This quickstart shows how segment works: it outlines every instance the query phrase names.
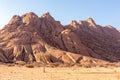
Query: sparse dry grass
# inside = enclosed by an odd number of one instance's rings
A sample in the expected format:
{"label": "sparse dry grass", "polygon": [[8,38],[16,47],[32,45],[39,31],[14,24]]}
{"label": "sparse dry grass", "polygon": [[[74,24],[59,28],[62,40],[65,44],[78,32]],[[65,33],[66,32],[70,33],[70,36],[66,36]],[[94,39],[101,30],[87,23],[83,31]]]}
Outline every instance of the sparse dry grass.
{"label": "sparse dry grass", "polygon": [[51,63],[47,64],[39,63],[33,62],[35,63],[29,63],[23,64],[23,62],[18,62],[16,65],[16,63],[11,64],[7,64],[1,63],[0,66],[0,80],[120,80],[120,67],[119,63],[115,64],[117,63],[104,64],[104,65],[101,64],[97,65],[88,63],[84,64],[73,64],[75,63],[69,64],[55,63]]}
{"label": "sparse dry grass", "polygon": [[55,65],[57,65],[57,66],[58,67],[51,67],[50,65],[54,66],[53,65],[53,64],[51,64],[47,67],[45,67],[45,72],[42,70],[44,69],[42,65],[42,67],[34,67],[34,68],[32,67],[36,65],[30,64],[29,64],[25,66],[15,66],[9,67],[4,65],[0,65],[0,80],[120,80],[120,69],[118,66],[117,68],[111,67],[107,68],[103,67],[93,67],[89,68],[79,67],[77,67],[82,65],[75,65],[71,67],[66,67],[70,65],[66,64],[61,64],[61,66],[59,65],[59,67],[57,64],[58,64],[60,63],[56,63]]}

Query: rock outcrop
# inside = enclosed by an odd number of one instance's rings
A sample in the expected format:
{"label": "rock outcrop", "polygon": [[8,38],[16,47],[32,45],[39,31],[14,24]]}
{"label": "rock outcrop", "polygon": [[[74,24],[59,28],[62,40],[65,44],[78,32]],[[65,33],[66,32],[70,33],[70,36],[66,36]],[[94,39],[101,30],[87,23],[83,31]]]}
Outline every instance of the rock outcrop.
{"label": "rock outcrop", "polygon": [[22,16],[15,15],[9,22],[1,31],[0,29],[0,61],[3,62],[14,62],[19,61],[32,62],[36,61],[37,62],[51,63],[52,62],[72,63],[82,63],[88,61],[97,62],[104,61],[115,62],[119,62],[120,60],[120,32],[111,26],[107,26],[103,27],[95,23],[93,19],[91,18],[88,19],[83,21],[78,21],[78,22],[74,20],[68,25],[64,26],[60,24],[60,22],[55,20],[50,14],[51,13],[46,13],[39,17],[34,13],[30,12],[31,13],[27,13]]}

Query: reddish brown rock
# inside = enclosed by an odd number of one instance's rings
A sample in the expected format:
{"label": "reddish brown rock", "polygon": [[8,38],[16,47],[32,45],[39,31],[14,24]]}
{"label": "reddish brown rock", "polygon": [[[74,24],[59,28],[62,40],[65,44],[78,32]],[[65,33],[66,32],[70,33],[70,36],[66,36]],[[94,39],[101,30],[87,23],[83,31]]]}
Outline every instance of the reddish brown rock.
{"label": "reddish brown rock", "polygon": [[120,60],[120,33],[116,29],[111,26],[102,27],[102,26],[96,24],[92,18],[88,18],[87,20],[81,21],[78,22],[74,20],[68,25],[64,26],[60,24],[60,22],[55,20],[50,14],[51,13],[46,13],[39,17],[35,14],[35,13],[31,12],[23,15],[24,16],[19,16],[15,15],[5,27],[1,30],[0,31],[0,61],[3,62],[14,62],[18,61],[33,62],[33,61],[40,62],[48,63],[53,62],[73,63],[78,63],[91,62],[95,63],[104,62],[103,60],[113,62],[119,62]]}

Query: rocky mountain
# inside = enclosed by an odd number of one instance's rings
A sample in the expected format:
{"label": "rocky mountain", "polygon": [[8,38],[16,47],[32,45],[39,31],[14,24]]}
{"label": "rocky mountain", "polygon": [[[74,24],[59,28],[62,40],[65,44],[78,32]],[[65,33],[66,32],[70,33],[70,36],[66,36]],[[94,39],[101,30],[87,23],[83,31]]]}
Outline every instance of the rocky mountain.
{"label": "rocky mountain", "polygon": [[14,62],[18,61],[33,62],[43,62],[48,63],[53,62],[72,63],[77,63],[92,62],[96,63],[105,62],[119,62],[120,60],[120,32],[110,25],[103,27],[95,23],[93,19],[91,18],[86,19],[88,20],[77,21],[73,20],[69,25],[63,26],[60,22],[55,20],[49,13],[46,13],[39,17],[34,13],[32,11],[21,16],[16,15],[12,17],[12,18],[7,25],[6,24],[2,30],[0,30],[0,61],[3,62]]}

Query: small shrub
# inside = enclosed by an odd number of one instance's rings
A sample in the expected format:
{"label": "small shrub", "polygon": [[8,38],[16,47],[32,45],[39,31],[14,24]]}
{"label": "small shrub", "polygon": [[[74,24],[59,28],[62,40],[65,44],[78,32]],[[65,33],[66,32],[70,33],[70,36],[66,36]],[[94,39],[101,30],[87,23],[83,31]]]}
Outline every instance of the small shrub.
{"label": "small shrub", "polygon": [[25,67],[30,68],[34,68],[33,64],[26,64]]}

